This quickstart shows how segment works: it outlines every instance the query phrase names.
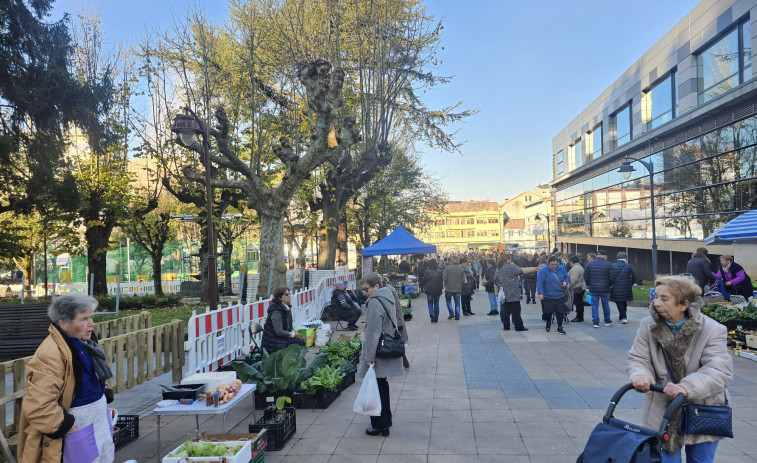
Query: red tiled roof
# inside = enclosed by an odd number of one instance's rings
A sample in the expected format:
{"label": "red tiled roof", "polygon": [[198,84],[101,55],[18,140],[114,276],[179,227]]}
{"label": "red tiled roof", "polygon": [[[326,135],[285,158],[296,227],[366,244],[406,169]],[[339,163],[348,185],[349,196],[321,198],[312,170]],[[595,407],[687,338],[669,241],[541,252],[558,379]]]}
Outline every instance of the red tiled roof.
{"label": "red tiled roof", "polygon": [[506,223],[504,228],[507,229],[521,229],[525,228],[525,220],[526,219],[523,218],[519,219],[511,219]]}

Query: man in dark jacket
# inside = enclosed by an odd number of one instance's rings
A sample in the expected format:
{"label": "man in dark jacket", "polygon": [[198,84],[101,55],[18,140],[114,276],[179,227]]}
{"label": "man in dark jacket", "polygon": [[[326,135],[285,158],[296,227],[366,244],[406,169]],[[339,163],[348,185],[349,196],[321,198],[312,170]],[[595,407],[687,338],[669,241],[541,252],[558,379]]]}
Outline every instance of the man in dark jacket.
{"label": "man in dark jacket", "polygon": [[609,300],[611,285],[610,274],[610,270],[612,266],[606,259],[606,250],[599,250],[595,259],[587,264],[584,274],[584,279],[591,293],[592,315],[594,328],[600,328],[600,323],[598,309],[600,298],[602,303],[605,326],[611,326],[612,322],[611,318]]}
{"label": "man in dark jacket", "polygon": [[636,277],[634,270],[627,262],[628,256],[626,252],[618,252],[617,256],[617,260],[612,266],[610,272],[610,278],[612,285],[610,299],[615,302],[619,312],[620,324],[627,324],[627,302],[633,300],[633,287]]}
{"label": "man in dark jacket", "polygon": [[[445,292],[445,299],[449,314],[448,319],[460,320],[461,296],[462,287],[465,280],[464,270],[458,262],[457,256],[451,256],[443,272],[443,280]],[[453,314],[452,299],[454,299],[455,308]]]}
{"label": "man in dark jacket", "polygon": [[700,247],[692,254],[692,258],[687,262],[686,273],[691,274],[698,284],[702,288],[715,281],[711,267],[711,263],[707,256],[708,256],[708,251],[705,247]]}
{"label": "man in dark jacket", "polygon": [[355,331],[358,330],[356,323],[362,314],[357,303],[353,301],[349,294],[345,290],[345,281],[337,281],[337,287],[332,291],[331,306],[339,315],[339,319],[349,322],[348,323],[347,329]]}

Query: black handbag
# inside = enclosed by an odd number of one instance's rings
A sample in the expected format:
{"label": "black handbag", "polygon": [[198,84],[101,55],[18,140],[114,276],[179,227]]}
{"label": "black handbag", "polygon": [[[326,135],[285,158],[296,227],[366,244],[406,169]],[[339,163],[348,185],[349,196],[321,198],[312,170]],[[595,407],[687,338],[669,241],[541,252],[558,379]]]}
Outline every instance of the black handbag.
{"label": "black handbag", "polygon": [[381,298],[377,298],[377,300],[382,306],[389,317],[394,329],[394,335],[388,335],[382,331],[382,332],[379,338],[376,350],[376,358],[397,358],[405,356],[405,343],[400,334],[385,305],[381,302]]}
{"label": "black handbag", "polygon": [[[724,437],[733,438],[732,421],[732,410],[728,405],[727,395],[724,390],[725,406],[719,406],[705,405],[688,402],[684,402],[677,428],[678,434],[723,436]],[[678,383],[669,366],[666,355],[663,348],[662,352],[667,371],[671,379],[674,383]]]}

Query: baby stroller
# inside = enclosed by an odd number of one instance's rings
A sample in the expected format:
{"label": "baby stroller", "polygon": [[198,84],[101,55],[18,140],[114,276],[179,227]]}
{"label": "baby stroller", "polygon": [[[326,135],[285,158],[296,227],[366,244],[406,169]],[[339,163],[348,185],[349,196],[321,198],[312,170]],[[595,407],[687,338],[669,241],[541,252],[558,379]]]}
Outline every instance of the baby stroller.
{"label": "baby stroller", "polygon": [[[660,426],[657,431],[616,419],[613,415],[616,405],[625,393],[634,388],[630,383],[620,388],[613,396],[602,423],[598,424],[592,432],[583,451],[575,463],[661,463],[662,442],[667,442],[670,438],[667,428],[671,418],[684,403],[684,396],[680,393],[666,409]],[[651,387],[652,391],[662,393],[664,387],[654,383]]]}

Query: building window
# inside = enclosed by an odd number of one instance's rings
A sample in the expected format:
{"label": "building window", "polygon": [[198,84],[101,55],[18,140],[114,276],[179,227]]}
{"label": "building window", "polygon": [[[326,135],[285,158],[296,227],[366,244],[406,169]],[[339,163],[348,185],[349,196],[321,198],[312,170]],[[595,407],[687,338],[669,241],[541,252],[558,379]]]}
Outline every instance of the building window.
{"label": "building window", "polygon": [[455,236],[455,231],[453,230],[448,230],[446,234],[447,237],[450,238],[454,238]]}
{"label": "building window", "polygon": [[611,130],[614,130],[615,134],[615,148],[619,147],[631,141],[632,137],[631,114],[631,104],[630,101],[627,105],[610,117],[611,125]]}
{"label": "building window", "polygon": [[494,217],[489,217],[488,219],[488,223],[493,224],[499,223],[498,222],[498,218]]}
{"label": "building window", "polygon": [[479,224],[486,224],[487,222],[486,218],[482,218],[480,217],[476,219],[476,223]]}
{"label": "building window", "polygon": [[474,237],[475,235],[475,231],[473,230],[469,230],[466,232],[466,236],[469,237]]}
{"label": "building window", "polygon": [[562,150],[557,153],[556,158],[556,164],[557,174],[558,176],[563,174],[564,172],[564,154]]}
{"label": "building window", "polygon": [[731,90],[740,84],[751,78],[751,38],[749,21],[747,20],[736,27],[697,56],[698,103],[702,104],[714,98]]}
{"label": "building window", "polygon": [[602,125],[598,124],[588,135],[587,140],[587,162],[602,156]]}
{"label": "building window", "polygon": [[671,120],[676,117],[677,97],[677,72],[674,70],[663,80],[658,83],[643,95],[645,119],[647,123],[647,130],[650,131]]}
{"label": "building window", "polygon": [[581,166],[582,162],[582,156],[581,140],[579,139],[575,141],[573,146],[569,147],[570,153],[570,170],[573,170]]}
{"label": "building window", "polygon": [[493,230],[489,232],[489,235],[494,237],[499,236],[499,232],[497,230]]}
{"label": "building window", "polygon": [[472,218],[466,218],[465,220],[465,224],[474,224],[474,219]]}

